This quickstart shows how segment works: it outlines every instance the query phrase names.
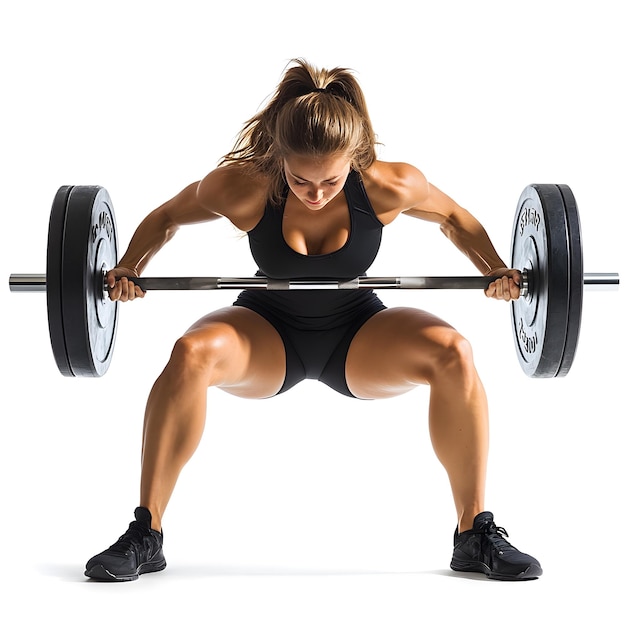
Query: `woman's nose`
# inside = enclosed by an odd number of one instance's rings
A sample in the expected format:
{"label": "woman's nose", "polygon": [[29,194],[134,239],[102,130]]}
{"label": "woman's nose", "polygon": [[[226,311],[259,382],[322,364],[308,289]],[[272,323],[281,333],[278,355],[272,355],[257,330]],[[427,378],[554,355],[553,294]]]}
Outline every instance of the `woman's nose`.
{"label": "woman's nose", "polygon": [[308,194],[311,201],[317,201],[321,199],[323,194],[323,190],[320,188],[314,188],[316,189],[311,189]]}

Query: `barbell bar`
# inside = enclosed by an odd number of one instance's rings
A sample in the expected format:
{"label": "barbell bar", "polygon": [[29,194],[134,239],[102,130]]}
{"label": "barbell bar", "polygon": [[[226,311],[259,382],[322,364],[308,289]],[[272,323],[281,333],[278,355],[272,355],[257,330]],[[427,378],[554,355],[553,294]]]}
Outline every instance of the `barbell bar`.
{"label": "barbell bar", "polygon": [[[144,291],[185,291],[231,289],[291,290],[306,289],[387,289],[444,290],[485,289],[494,281],[494,277],[482,276],[420,276],[378,277],[360,276],[350,280],[302,279],[281,280],[268,278],[264,276],[250,277],[139,277],[130,279]],[[10,292],[46,292],[46,274],[11,274],[9,280]],[[583,273],[583,283],[585,287],[611,288],[619,284],[619,273]],[[528,271],[521,271],[522,277],[519,296],[524,297],[528,294]],[[105,282],[106,272],[103,272],[103,298],[107,288]]]}
{"label": "barbell bar", "polygon": [[[12,292],[45,292],[47,296],[48,323],[53,354],[60,372],[66,376],[100,377],[106,372],[111,362],[119,316],[118,303],[110,301],[105,279],[107,271],[117,264],[117,235],[114,211],[108,191],[101,186],[64,186],[59,188],[52,204],[49,223],[46,274],[10,274],[9,285]],[[535,184],[526,187],[520,196],[514,220],[511,248],[511,266],[521,270],[520,298],[511,304],[513,333],[517,356],[524,373],[533,378],[566,376],[572,364],[578,340],[582,311],[583,287],[616,288],[619,284],[618,273],[584,273],[578,208],[571,189],[567,185]],[[277,279],[254,275],[249,277],[142,277],[132,280],[144,290],[188,290],[249,289],[282,290],[311,289],[484,289],[495,279],[485,276],[375,277],[363,276],[347,279]]]}

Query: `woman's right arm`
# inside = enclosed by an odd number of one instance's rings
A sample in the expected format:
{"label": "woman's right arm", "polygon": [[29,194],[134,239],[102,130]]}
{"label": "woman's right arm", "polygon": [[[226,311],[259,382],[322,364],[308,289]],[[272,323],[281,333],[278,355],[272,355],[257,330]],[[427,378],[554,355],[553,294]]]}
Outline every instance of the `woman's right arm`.
{"label": "woman's right arm", "polygon": [[239,168],[225,166],[213,170],[201,181],[190,184],[176,196],[153,211],[144,218],[137,228],[131,239],[127,250],[118,262],[115,268],[107,273],[107,283],[111,299],[125,301],[144,296],[144,292],[132,282],[132,278],[140,276],[149,262],[155,255],[175,234],[180,226],[211,221],[223,216],[230,220],[239,230],[249,230],[260,219],[265,203],[267,189],[262,180],[249,177]]}
{"label": "woman's right arm", "polygon": [[199,181],[189,185],[174,197],[147,215],[138,226],[130,241],[128,248],[115,267],[107,273],[107,283],[111,300],[125,301],[144,296],[144,292],[132,282],[132,277],[138,277],[158,251],[171,239],[182,225],[209,221],[221,217],[199,202],[198,197]]}

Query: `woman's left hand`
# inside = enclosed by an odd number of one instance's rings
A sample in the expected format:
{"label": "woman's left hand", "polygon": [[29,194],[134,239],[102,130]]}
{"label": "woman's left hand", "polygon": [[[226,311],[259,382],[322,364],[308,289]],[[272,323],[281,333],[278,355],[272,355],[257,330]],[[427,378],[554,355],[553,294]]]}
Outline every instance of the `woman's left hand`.
{"label": "woman's left hand", "polygon": [[518,299],[520,295],[521,273],[515,269],[500,268],[487,274],[494,279],[485,291],[487,297],[508,301]]}

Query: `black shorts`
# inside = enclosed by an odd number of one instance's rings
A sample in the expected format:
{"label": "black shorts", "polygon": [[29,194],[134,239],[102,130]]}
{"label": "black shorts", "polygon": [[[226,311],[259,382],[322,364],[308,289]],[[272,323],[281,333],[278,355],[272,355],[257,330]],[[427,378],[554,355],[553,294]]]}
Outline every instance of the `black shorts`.
{"label": "black shorts", "polygon": [[243,306],[258,313],[272,324],[282,338],[286,354],[286,373],[284,382],[278,393],[286,391],[304,379],[313,379],[321,381],[333,389],[349,397],[355,397],[348,388],[345,376],[345,361],[352,339],[365,322],[374,314],[386,308],[377,296],[369,289],[352,289],[348,290],[296,290],[292,291],[244,290],[233,304]]}

